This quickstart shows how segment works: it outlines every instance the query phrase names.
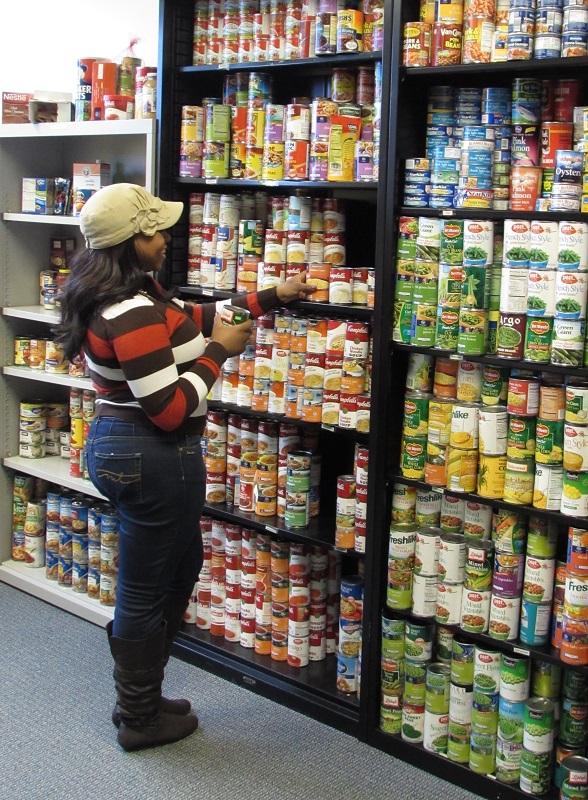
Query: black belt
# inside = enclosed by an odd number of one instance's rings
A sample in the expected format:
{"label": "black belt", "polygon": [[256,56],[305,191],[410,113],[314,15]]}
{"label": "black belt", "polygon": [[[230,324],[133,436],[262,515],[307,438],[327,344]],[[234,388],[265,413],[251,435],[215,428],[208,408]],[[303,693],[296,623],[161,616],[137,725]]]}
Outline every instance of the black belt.
{"label": "black belt", "polygon": [[[167,433],[165,431],[154,424],[141,409],[127,406],[123,406],[106,403],[98,403],[96,406],[96,417],[110,417],[142,425],[155,431],[161,434]],[[185,422],[171,433],[178,433],[202,436],[205,425],[205,416],[200,417],[188,418]]]}

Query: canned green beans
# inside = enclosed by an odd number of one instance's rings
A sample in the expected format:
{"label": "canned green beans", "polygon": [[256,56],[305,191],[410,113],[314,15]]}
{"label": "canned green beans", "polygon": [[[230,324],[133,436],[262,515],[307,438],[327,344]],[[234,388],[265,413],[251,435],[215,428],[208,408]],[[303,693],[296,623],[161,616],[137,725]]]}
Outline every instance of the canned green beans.
{"label": "canned green beans", "polygon": [[451,681],[456,684],[463,686],[472,686],[474,678],[474,652],[475,648],[473,644],[454,638],[452,645],[451,676]]}
{"label": "canned green beans", "polygon": [[436,714],[448,713],[449,709],[449,703],[450,667],[444,663],[436,662],[428,665],[426,675],[426,690],[425,705],[426,709]]}

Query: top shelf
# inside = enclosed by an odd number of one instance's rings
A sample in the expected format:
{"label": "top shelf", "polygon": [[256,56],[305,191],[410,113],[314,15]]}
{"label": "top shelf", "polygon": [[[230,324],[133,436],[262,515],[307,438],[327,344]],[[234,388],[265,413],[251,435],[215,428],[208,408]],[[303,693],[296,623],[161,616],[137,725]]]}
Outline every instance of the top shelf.
{"label": "top shelf", "polygon": [[451,65],[435,67],[401,67],[401,78],[410,78],[435,79],[441,77],[483,77],[487,83],[491,83],[493,78],[503,75],[520,75],[531,76],[535,75],[550,77],[557,71],[557,75],[566,74],[575,74],[588,66],[588,57],[579,57],[575,58],[556,58],[533,60]]}
{"label": "top shelf", "polygon": [[562,220],[584,222],[588,220],[588,214],[579,212],[550,212],[502,210],[473,208],[445,209],[436,209],[425,207],[400,207],[397,214],[409,216],[420,216],[442,218],[456,218],[461,219],[470,218],[494,220],[515,219],[551,220],[556,221]]}
{"label": "top shelf", "polygon": [[137,120],[115,120],[76,122],[49,123],[7,124],[0,125],[0,138],[29,138],[103,136],[142,135],[153,134],[155,129],[155,119],[139,119]]}
{"label": "top shelf", "polygon": [[176,183],[198,186],[215,186],[221,188],[261,188],[290,189],[347,190],[375,191],[378,187],[378,181],[354,181],[350,182],[328,181],[294,180],[257,180],[222,178],[199,178],[179,177],[175,179]]}
{"label": "top shelf", "polygon": [[268,71],[292,70],[293,69],[311,71],[317,74],[330,71],[333,67],[343,66],[350,67],[378,61],[382,59],[381,51],[366,53],[342,54],[326,56],[317,56],[310,58],[274,61],[210,64],[178,67],[179,75],[199,75],[219,72]]}

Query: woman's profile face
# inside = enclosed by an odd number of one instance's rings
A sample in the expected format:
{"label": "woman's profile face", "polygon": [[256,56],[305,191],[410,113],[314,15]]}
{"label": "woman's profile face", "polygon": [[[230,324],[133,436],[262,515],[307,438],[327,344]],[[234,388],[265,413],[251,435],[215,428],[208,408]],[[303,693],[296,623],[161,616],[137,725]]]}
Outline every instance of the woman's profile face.
{"label": "woman's profile face", "polygon": [[159,231],[153,236],[147,236],[143,234],[137,234],[134,239],[134,244],[136,252],[142,267],[147,271],[157,271],[162,267],[166,256],[167,243],[170,241],[171,237],[167,231]]}

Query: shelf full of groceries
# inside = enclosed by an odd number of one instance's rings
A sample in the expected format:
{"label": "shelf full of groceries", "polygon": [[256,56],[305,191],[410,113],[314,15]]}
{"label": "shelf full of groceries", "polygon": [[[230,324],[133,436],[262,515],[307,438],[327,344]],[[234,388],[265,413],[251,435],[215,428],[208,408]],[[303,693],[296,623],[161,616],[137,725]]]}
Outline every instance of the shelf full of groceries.
{"label": "shelf full of groceries", "polygon": [[378,177],[381,110],[382,62],[357,68],[333,69],[327,97],[294,96],[286,103],[275,103],[272,75],[264,72],[237,72],[225,75],[221,97],[204,97],[200,105],[183,105],[181,114],[179,178],[236,179],[274,181],[302,180],[338,182],[374,182]]}

